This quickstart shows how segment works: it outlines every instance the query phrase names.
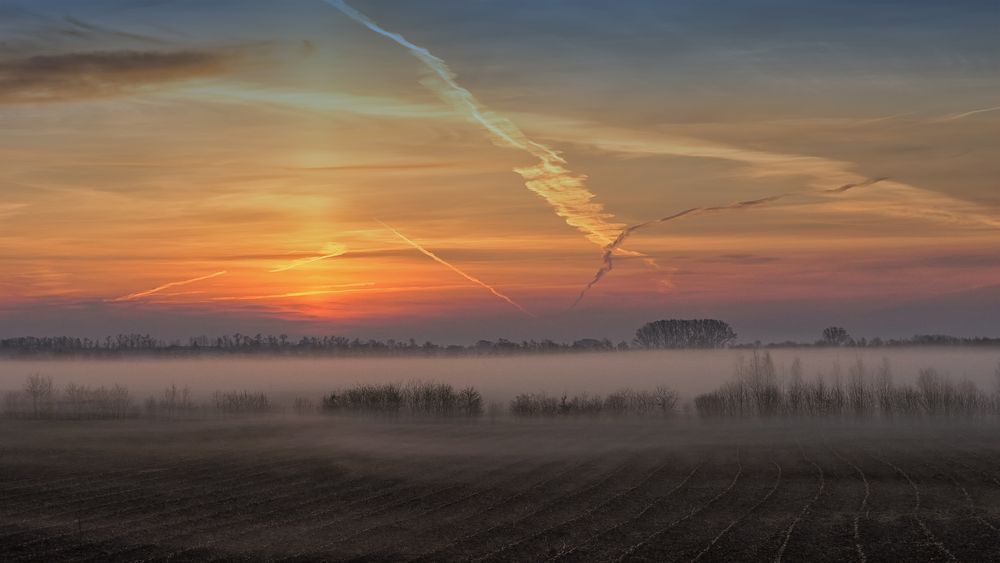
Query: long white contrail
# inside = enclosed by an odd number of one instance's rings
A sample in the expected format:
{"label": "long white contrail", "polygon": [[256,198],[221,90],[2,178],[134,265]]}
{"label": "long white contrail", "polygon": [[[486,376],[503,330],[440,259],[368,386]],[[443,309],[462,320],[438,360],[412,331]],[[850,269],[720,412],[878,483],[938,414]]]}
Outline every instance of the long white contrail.
{"label": "long white contrail", "polygon": [[381,225],[405,242],[428,257],[451,270],[466,279],[486,289],[495,296],[516,308],[525,314],[531,317],[536,317],[534,315],[519,304],[490,285],[467,273],[441,258],[434,253],[426,249],[419,244],[404,235],[394,228],[383,222],[376,219]]}
{"label": "long white contrail", "polygon": [[568,170],[566,161],[554,150],[527,137],[513,122],[490,111],[477,100],[472,93],[457,82],[456,76],[443,60],[399,34],[385,30],[364,14],[350,6],[343,0],[323,0],[369,30],[390,39],[405,48],[428,68],[436,80],[427,85],[444,101],[485,128],[498,144],[526,152],[538,160],[536,165],[515,170],[523,179],[526,187],[543,198],[566,223],[584,233],[589,240],[602,248],[611,243],[626,225],[609,221],[614,217],[605,211],[602,204],[593,201],[595,196],[585,185],[586,177]]}
{"label": "long white contrail", "polygon": [[133,301],[147,296],[152,295],[173,287],[181,286],[218,277],[227,274],[227,271],[220,271],[208,275],[186,280],[167,283],[149,290],[134,293],[113,299],[108,301],[114,302]]}

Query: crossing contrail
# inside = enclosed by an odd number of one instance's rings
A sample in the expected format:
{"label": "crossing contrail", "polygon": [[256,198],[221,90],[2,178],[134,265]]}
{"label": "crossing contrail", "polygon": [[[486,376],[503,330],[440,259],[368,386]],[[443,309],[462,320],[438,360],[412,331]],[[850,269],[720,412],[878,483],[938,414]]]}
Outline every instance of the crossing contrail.
{"label": "crossing contrail", "polygon": [[167,283],[152,289],[135,293],[109,300],[111,302],[133,301],[147,296],[152,295],[173,287],[181,286],[218,277],[227,274],[227,271],[221,271],[211,274],[195,278],[181,281]]}
{"label": "crossing contrail", "polygon": [[472,93],[457,82],[455,74],[443,60],[399,34],[385,30],[364,14],[350,6],[343,0],[323,0],[368,29],[393,41],[405,48],[431,71],[433,80],[424,82],[426,86],[434,91],[442,100],[486,129],[497,144],[526,152],[537,160],[537,165],[514,169],[522,178],[527,188],[543,198],[566,223],[585,234],[588,240],[602,248],[613,241],[615,236],[627,225],[611,222],[613,215],[605,211],[603,205],[594,201],[595,195],[585,186],[586,176],[571,172],[563,158],[554,150],[531,139],[511,121],[488,110]]}
{"label": "crossing contrail", "polygon": [[376,219],[380,224],[399,238],[433,260],[446,267],[466,279],[486,289],[495,296],[516,308],[525,314],[531,317],[536,316],[519,304],[493,287],[475,277],[468,274],[407,237],[394,228],[383,222]]}

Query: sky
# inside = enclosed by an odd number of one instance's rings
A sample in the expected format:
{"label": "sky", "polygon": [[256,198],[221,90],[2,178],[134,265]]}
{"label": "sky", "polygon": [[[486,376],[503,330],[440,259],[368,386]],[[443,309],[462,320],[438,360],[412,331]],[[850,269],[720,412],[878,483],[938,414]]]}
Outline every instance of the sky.
{"label": "sky", "polygon": [[615,2],[584,0],[283,0],[0,0],[0,336],[63,334],[93,336],[138,331],[166,338],[233,333],[333,334],[467,343],[483,338],[628,338],[643,322],[664,318],[718,318],[731,322],[743,341],[817,338],[823,327],[838,323],[857,336],[907,336],[919,333],[1000,336],[1000,35],[1000,9],[992,1],[634,0]]}

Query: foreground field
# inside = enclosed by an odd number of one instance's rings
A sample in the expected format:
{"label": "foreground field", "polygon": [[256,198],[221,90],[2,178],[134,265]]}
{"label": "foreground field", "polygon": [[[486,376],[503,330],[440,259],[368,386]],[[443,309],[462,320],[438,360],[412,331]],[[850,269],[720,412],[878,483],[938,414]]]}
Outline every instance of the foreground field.
{"label": "foreground field", "polygon": [[991,561],[1000,561],[1000,436],[988,424],[860,426],[841,424],[710,425],[681,421],[430,422],[292,418],[261,421],[71,423],[67,422],[5,422],[0,431],[0,552],[4,561],[323,561],[327,560],[496,561]]}

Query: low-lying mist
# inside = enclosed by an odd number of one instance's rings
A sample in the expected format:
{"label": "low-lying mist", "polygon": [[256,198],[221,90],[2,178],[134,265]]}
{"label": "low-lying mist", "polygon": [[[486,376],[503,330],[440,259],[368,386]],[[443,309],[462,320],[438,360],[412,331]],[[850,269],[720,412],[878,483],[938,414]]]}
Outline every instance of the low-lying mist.
{"label": "low-lying mist", "polygon": [[[749,350],[679,350],[646,352],[565,354],[538,356],[438,358],[305,358],[229,357],[222,359],[24,360],[0,360],[0,391],[22,389],[27,375],[36,373],[50,378],[60,387],[70,383],[91,386],[125,385],[137,398],[159,393],[171,385],[190,389],[196,398],[207,399],[218,390],[246,390],[267,393],[272,399],[289,404],[301,396],[317,400],[333,390],[361,383],[388,383],[421,380],[448,383],[458,388],[474,386],[487,402],[507,402],[522,393],[543,393],[559,396],[585,393],[606,394],[624,388],[652,390],[662,385],[677,392],[682,402],[691,401],[696,395],[709,392],[732,379],[738,364],[754,354]],[[862,349],[848,348],[770,350],[780,378],[788,374],[796,358],[800,361],[803,372],[809,375],[845,371],[859,360],[873,367],[888,360],[897,383],[913,383],[922,369],[932,369],[955,380],[968,379],[983,389],[993,390],[1000,351],[983,349],[934,347]]]}

